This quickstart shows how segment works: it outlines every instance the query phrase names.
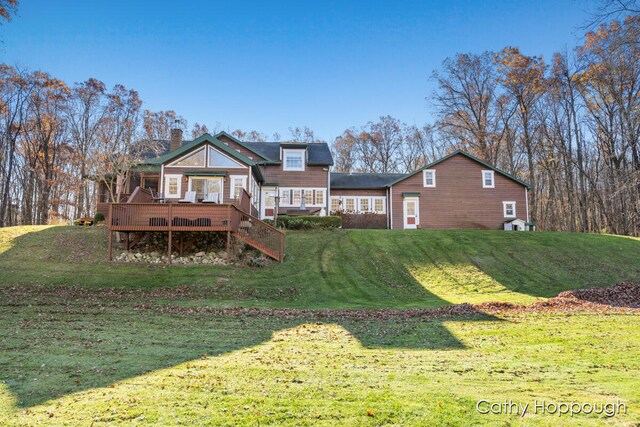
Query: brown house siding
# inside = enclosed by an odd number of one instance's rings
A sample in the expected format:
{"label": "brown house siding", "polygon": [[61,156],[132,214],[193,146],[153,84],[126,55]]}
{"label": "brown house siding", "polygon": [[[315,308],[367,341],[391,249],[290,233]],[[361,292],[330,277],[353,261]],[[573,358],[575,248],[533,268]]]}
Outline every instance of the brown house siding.
{"label": "brown house siding", "polygon": [[442,229],[502,229],[505,221],[502,201],[516,201],[516,218],[527,220],[526,203],[526,190],[524,186],[496,172],[494,174],[495,188],[482,188],[482,170],[489,169],[460,153],[435,165],[432,169],[436,170],[436,188],[423,187],[423,176],[422,172],[393,185],[391,206],[392,216],[392,229],[402,229],[404,216],[402,193],[419,193],[419,228]]}
{"label": "brown house siding", "polygon": [[281,165],[267,165],[260,168],[267,183],[276,183],[281,187],[318,187],[327,188],[329,173],[326,166],[315,166],[305,165],[305,171],[284,171]]}

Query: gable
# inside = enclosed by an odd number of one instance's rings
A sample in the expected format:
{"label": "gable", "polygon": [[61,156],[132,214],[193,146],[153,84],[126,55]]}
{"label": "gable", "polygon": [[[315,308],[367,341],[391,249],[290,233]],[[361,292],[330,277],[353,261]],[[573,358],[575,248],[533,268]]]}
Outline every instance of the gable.
{"label": "gable", "polygon": [[206,168],[247,168],[248,165],[235,159],[230,155],[211,144],[205,143],[200,146],[195,148],[171,162],[164,165],[168,168],[177,167]]}
{"label": "gable", "polygon": [[418,174],[421,174],[423,170],[435,168],[437,165],[455,156],[462,156],[478,164],[480,167],[492,170],[508,179],[529,189],[530,189],[530,185],[523,181],[499,169],[494,166],[475,157],[461,150],[456,150],[450,154],[439,159],[411,173],[388,184],[387,187],[391,187],[401,182]]}
{"label": "gable", "polygon": [[221,142],[217,139],[208,134],[204,134],[204,135],[191,142],[184,144],[179,148],[171,152],[147,161],[148,164],[161,164],[168,165],[178,159],[182,159],[184,156],[202,146],[206,145],[210,145],[216,148],[216,150],[228,157],[242,164],[250,166],[254,166],[258,163],[248,157]]}

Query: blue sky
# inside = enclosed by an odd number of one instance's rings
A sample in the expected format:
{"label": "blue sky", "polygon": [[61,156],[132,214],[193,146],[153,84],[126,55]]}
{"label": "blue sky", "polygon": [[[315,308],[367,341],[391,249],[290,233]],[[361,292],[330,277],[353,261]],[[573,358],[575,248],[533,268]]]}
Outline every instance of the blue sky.
{"label": "blue sky", "polygon": [[169,2],[141,0],[80,1],[22,0],[17,18],[0,29],[0,62],[44,70],[70,83],[96,77],[111,86],[117,82],[136,89],[150,110],[174,109],[191,123],[198,122],[231,130],[238,128],[287,135],[289,126],[310,126],[320,138],[331,140],[347,128],[389,114],[413,125],[432,121],[432,110],[426,98],[433,90],[430,74],[447,57],[459,52],[479,52],[517,45],[526,54],[541,54],[548,60],[554,51],[575,47],[582,32],[579,28],[596,5],[592,0],[522,1],[304,1],[198,1]]}

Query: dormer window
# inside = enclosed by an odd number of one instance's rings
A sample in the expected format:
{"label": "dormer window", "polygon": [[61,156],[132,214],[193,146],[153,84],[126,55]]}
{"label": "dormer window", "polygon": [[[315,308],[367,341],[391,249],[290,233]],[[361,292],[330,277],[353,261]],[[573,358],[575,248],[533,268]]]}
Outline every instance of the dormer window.
{"label": "dormer window", "polygon": [[490,170],[483,170],[482,173],[483,184],[483,188],[495,188],[494,175],[494,171]]}
{"label": "dormer window", "polygon": [[305,150],[299,149],[283,149],[283,171],[305,171]]}

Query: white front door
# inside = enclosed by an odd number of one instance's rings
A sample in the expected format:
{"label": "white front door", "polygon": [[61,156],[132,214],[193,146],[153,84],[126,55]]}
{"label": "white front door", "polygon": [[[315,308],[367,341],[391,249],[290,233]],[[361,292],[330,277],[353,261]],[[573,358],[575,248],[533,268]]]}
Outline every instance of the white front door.
{"label": "white front door", "polygon": [[419,198],[415,197],[408,197],[403,199],[404,223],[404,229],[416,229],[419,222]]}
{"label": "white front door", "polygon": [[263,188],[261,198],[262,202],[261,211],[261,219],[273,219],[275,212],[275,199],[277,192],[277,190],[273,188]]}

